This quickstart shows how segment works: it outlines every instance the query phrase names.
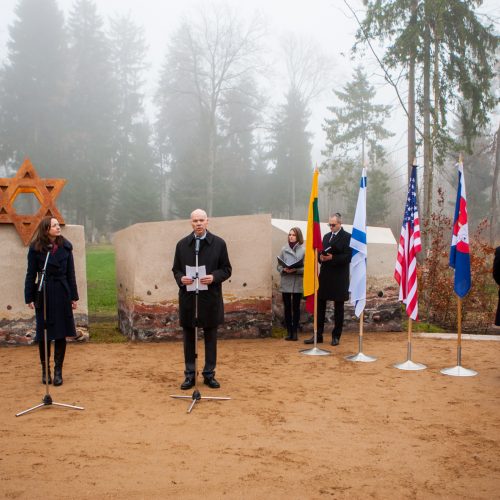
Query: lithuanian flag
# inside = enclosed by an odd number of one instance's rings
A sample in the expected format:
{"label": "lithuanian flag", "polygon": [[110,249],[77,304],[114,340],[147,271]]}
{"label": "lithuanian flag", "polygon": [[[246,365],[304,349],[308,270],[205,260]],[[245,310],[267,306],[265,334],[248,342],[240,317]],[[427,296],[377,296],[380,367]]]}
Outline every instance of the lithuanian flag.
{"label": "lithuanian flag", "polygon": [[317,265],[317,254],[315,251],[321,252],[323,249],[320,225],[318,205],[318,171],[316,167],[313,174],[312,186],[308,210],[308,219],[304,263],[303,286],[303,293],[306,300],[306,310],[312,314],[314,313],[314,298],[315,292],[318,288]]}

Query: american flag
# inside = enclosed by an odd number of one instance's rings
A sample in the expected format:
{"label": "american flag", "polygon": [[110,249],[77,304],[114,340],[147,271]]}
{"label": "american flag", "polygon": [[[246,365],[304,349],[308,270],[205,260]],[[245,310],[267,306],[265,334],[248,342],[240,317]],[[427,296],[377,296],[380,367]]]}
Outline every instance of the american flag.
{"label": "american flag", "polygon": [[421,244],[416,187],[416,166],[413,166],[410,179],[407,198],[398,249],[398,253],[394,276],[399,285],[399,300],[403,302],[406,306],[406,312],[409,317],[414,320],[418,319],[417,265],[416,255],[421,251]]}

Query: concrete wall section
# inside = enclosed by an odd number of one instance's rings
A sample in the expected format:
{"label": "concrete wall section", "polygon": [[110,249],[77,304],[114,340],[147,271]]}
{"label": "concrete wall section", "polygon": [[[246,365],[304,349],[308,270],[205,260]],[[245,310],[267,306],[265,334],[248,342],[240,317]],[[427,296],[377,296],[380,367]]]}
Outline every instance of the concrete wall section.
{"label": "concrete wall section", "polygon": [[[177,220],[160,222],[136,224],[115,234],[116,266],[120,331],[131,338],[143,340],[156,340],[181,338],[182,333],[178,325],[178,288],[171,271],[176,244],[178,240],[192,232],[190,220]],[[220,337],[257,337],[271,335],[271,282],[269,274],[271,263],[271,219],[269,215],[210,218],[208,229],[226,241],[233,270],[232,277],[223,284],[225,308],[225,324],[219,328]]]}
{"label": "concrete wall section", "polygon": [[[0,290],[0,344],[29,344],[33,343],[35,328],[34,312],[24,302],[24,286],[27,264],[28,247],[24,246],[13,225],[7,224],[0,224],[0,239],[3,253],[0,265],[0,274],[2,278],[2,286]],[[62,235],[72,242],[74,249],[75,268],[80,299],[75,314],[77,330],[81,335],[80,340],[88,339],[88,314],[86,268],[85,245],[84,230],[83,226],[65,225],[62,229]]]}

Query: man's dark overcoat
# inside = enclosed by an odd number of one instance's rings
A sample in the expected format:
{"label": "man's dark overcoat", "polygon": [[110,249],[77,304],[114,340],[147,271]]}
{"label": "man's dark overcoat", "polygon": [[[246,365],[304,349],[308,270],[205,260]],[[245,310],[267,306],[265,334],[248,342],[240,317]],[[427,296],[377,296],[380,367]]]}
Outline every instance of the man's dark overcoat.
{"label": "man's dark overcoat", "polygon": [[323,300],[346,301],[349,299],[349,264],[351,260],[350,234],[341,228],[337,234],[330,240],[332,233],[330,232],[323,237],[323,247],[325,251],[330,247],[332,248],[327,252],[332,254],[334,258],[330,261],[322,262],[320,271],[319,280],[318,298]]}
{"label": "man's dark overcoat", "polygon": [[[59,339],[76,336],[76,332],[71,301],[79,300],[76,280],[72,245],[68,240],[64,239],[62,244],[55,252],[50,254],[47,265],[46,276],[47,320],[47,334],[49,340]],[[27,304],[33,302],[37,303],[36,312],[36,341],[43,341],[43,294],[39,301],[36,300],[38,286],[37,281],[37,274],[43,270],[47,253],[35,250],[31,244],[28,253],[28,264],[25,282],[25,300]]]}
{"label": "man's dark overcoat", "polygon": [[[493,267],[493,277],[496,283],[500,286],[500,246],[496,247],[494,260]],[[500,326],[500,287],[498,293],[498,299],[495,323],[496,326]]]}
{"label": "man's dark overcoat", "polygon": [[[226,280],[231,276],[232,270],[225,241],[221,238],[207,231],[205,238],[200,241],[200,247],[198,259],[198,266],[206,265],[206,275],[212,274],[214,278],[213,284],[208,285],[208,290],[199,291],[198,308],[198,326],[206,328],[213,328],[224,322],[224,312],[222,288],[222,282]],[[179,318],[181,327],[191,328],[195,326],[195,292],[188,292],[181,282],[181,278],[186,275],[186,265],[195,267],[195,241],[194,232],[178,242],[176,247],[172,271],[179,288]]]}

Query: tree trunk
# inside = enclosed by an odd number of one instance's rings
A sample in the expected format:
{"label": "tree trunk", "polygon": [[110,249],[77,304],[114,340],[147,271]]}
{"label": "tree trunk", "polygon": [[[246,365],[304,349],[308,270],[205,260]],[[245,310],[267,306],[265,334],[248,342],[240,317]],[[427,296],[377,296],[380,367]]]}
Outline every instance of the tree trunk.
{"label": "tree trunk", "polygon": [[[430,27],[426,21],[424,32],[424,53],[423,76],[423,111],[424,133],[424,194],[423,221],[429,221],[431,212],[432,194],[431,190],[432,184],[432,171],[433,167],[432,152],[430,118],[431,111],[430,106],[430,71],[431,67],[430,52]],[[422,243],[425,251],[427,250],[429,241],[428,231],[424,229],[422,232]]]}
{"label": "tree trunk", "polygon": [[214,178],[216,158],[216,141],[215,118],[213,115],[210,117],[209,130],[208,157],[208,168],[206,184],[207,204],[206,212],[210,218],[213,214],[214,182]]}
{"label": "tree trunk", "polygon": [[495,246],[498,229],[497,226],[497,205],[498,187],[500,167],[500,123],[496,133],[495,142],[496,153],[495,154],[495,163],[493,179],[491,196],[490,219],[490,245]]}
{"label": "tree trunk", "polygon": [[[408,172],[408,182],[409,184],[412,167],[416,158],[416,153],[415,116],[415,74],[416,56],[415,45],[411,45],[409,62],[408,85],[408,130],[407,134],[408,150],[407,162]],[[418,4],[418,0],[413,0],[411,7],[412,16],[411,19],[411,24],[416,26],[416,16]]]}

